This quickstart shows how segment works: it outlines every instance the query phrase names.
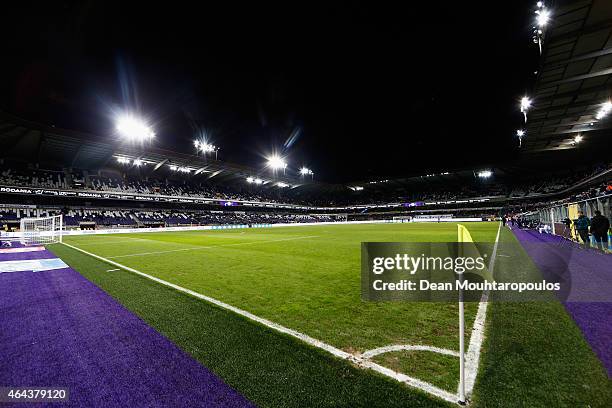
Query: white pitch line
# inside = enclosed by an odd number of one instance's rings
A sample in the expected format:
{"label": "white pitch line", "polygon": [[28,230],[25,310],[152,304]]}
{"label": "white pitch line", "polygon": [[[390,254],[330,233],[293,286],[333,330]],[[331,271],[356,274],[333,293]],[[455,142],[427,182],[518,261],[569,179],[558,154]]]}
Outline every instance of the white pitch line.
{"label": "white pitch line", "polygon": [[[473,390],[478,372],[479,361],[484,335],[486,317],[488,302],[489,291],[484,291],[481,297],[476,317],[474,322],[467,353],[465,359],[465,391],[467,398],[471,395]],[[501,222],[498,229],[493,250],[488,269],[492,277],[494,269],[501,229]]]}
{"label": "white pitch line", "polygon": [[110,245],[117,244],[130,243],[134,243],[135,240],[140,241],[145,241],[155,243],[161,243],[166,244],[166,242],[162,241],[151,240],[143,239],[133,238],[130,240],[106,241],[93,243],[94,242],[83,243],[79,243],[79,245],[84,246],[89,246]]}
{"label": "white pitch line", "polygon": [[69,244],[65,243],[62,244],[97,259],[130,272],[134,273],[156,282],[192,296],[203,300],[235,313],[270,328],[298,339],[310,345],[326,351],[337,357],[351,362],[362,368],[368,368],[403,383],[431,394],[449,402],[457,403],[457,395],[451,393],[426,382],[395,371],[363,358],[349,353],[307,335],[255,315],[251,313],[210,297],[131,268],[111,260],[89,252]]}
{"label": "white pitch line", "polygon": [[390,345],[366,351],[360,356],[365,359],[370,359],[378,355],[390,352],[403,351],[428,351],[451,356],[455,357],[459,357],[459,352],[457,351],[430,346],[422,345]]}
{"label": "white pitch line", "polygon": [[311,236],[302,236],[290,238],[279,239],[273,240],[257,241],[243,242],[228,244],[223,244],[207,246],[196,246],[188,248],[183,248],[170,250],[147,252],[123,255],[113,256],[107,258],[111,259],[124,258],[130,257],[152,255],[177,252],[198,250],[211,249],[219,247],[224,247],[246,245],[262,244],[274,242],[280,242],[304,239],[315,238],[320,237],[317,235],[313,235]]}

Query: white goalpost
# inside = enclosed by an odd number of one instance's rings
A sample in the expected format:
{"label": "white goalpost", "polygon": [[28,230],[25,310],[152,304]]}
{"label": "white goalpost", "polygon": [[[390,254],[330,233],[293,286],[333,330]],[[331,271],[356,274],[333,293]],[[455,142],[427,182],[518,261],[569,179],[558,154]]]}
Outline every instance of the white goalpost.
{"label": "white goalpost", "polygon": [[22,218],[20,222],[20,232],[21,236],[20,241],[22,245],[40,245],[58,243],[62,243],[63,227],[63,215],[57,215],[55,216],[32,218]]}

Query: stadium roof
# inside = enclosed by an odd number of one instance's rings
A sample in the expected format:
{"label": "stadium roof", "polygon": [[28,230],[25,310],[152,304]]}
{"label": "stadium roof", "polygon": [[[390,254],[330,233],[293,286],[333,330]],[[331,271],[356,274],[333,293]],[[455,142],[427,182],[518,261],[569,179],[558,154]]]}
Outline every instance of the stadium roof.
{"label": "stadium roof", "polygon": [[526,128],[527,134],[523,141],[523,150],[530,153],[537,152],[575,149],[578,145],[574,140],[579,134],[592,147],[609,145],[612,132],[612,115],[597,121],[595,117],[603,103],[610,100],[612,87],[612,2],[608,0],[591,0],[589,1],[558,1],[553,6],[551,20],[544,33],[541,63],[532,95],[533,107],[528,111]]}

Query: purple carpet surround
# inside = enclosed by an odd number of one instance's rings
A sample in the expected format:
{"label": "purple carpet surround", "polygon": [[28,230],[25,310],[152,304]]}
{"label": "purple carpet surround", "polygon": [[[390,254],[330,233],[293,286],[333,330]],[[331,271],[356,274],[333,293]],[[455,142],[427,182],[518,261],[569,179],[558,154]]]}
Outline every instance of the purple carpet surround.
{"label": "purple carpet surround", "polygon": [[[547,234],[540,234],[536,231],[528,230],[512,229],[515,235],[535,264],[541,270],[545,270],[560,257],[569,270],[572,277],[572,285],[579,287],[583,295],[592,291],[594,287],[598,287],[599,292],[609,291],[612,286],[612,254],[604,254],[593,249],[588,250],[575,243],[560,237]],[[581,330],[585,338],[606,369],[609,377],[612,377],[612,302],[570,301],[563,302],[566,309]]]}
{"label": "purple carpet surround", "polygon": [[[253,407],[254,405],[211,372],[100,289],[71,268],[35,272],[25,271],[0,273],[0,387],[69,387],[69,401],[64,403],[36,403],[35,406],[107,407]],[[50,251],[19,253],[0,252],[0,262],[57,258]],[[24,403],[15,403],[15,407],[25,407]]]}

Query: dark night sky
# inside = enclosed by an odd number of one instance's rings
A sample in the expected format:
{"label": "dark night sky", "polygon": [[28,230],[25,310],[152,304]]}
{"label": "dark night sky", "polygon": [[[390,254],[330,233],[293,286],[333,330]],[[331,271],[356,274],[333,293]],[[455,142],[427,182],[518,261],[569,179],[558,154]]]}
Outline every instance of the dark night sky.
{"label": "dark night sky", "polygon": [[150,3],[87,1],[26,4],[19,10],[7,10],[1,30],[5,45],[0,70],[0,106],[11,113],[63,127],[104,135],[113,131],[112,112],[128,107],[153,120],[159,145],[190,152],[195,132],[205,131],[221,149],[220,159],[260,167],[274,147],[286,155],[293,169],[307,163],[322,181],[345,181],[487,165],[516,155],[514,133],[521,120],[516,103],[530,85],[537,66],[537,51],[530,42],[531,2],[441,2],[412,6],[413,2],[323,3],[216,2],[209,4],[171,2],[156,6]]}

